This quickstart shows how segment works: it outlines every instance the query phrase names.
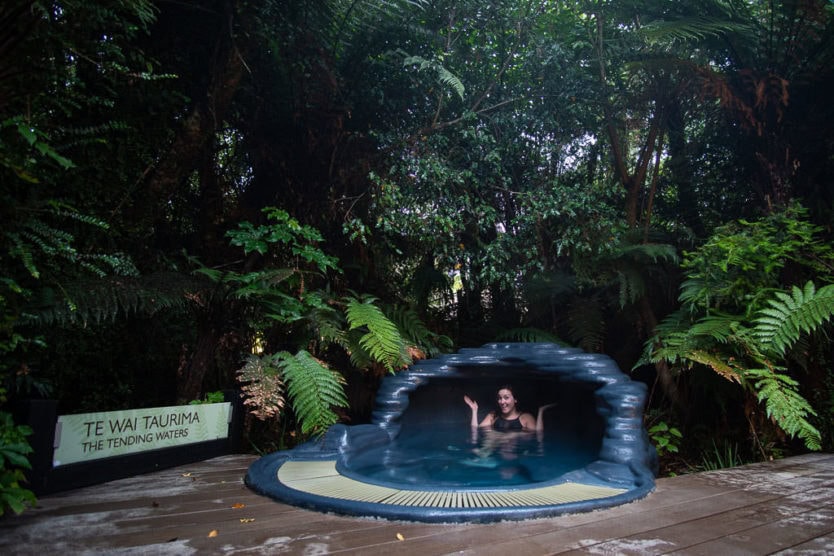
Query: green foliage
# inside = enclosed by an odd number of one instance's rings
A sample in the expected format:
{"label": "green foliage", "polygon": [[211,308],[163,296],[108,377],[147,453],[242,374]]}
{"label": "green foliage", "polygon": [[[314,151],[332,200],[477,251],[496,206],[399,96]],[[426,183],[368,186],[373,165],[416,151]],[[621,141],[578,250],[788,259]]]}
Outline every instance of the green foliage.
{"label": "green foliage", "polygon": [[207,392],[202,399],[197,399],[189,401],[189,405],[201,405],[206,404],[221,403],[225,401],[225,394],[221,391],[216,391],[212,392]]}
{"label": "green foliage", "polygon": [[357,330],[363,333],[357,342],[362,351],[357,350],[350,355],[354,362],[363,360],[361,353],[369,355],[371,360],[381,363],[389,372],[393,373],[395,369],[411,364],[411,358],[407,352],[405,343],[396,325],[384,315],[381,309],[374,304],[378,300],[371,296],[364,296],[360,298],[348,298],[346,305],[346,315],[350,331]]}
{"label": "green foliage", "polygon": [[430,330],[420,318],[416,311],[409,307],[398,305],[385,308],[386,316],[395,324],[404,341],[418,350],[423,357],[431,358],[441,353],[449,351],[453,345],[452,339],[447,336],[438,334]]}
{"label": "green foliage", "polygon": [[346,407],[347,401],[343,387],[345,381],[342,375],[328,368],[324,363],[305,350],[300,350],[296,353],[282,352],[260,357],[253,355],[249,357],[246,364],[238,373],[245,399],[244,404],[250,407],[252,414],[263,420],[281,415],[285,404],[284,391],[289,398],[303,434],[319,434],[339,419],[333,408]]}
{"label": "green foliage", "polygon": [[[247,254],[257,253],[273,264],[293,264],[243,272],[222,271],[201,267],[198,271],[226,290],[231,297],[249,307],[249,324],[256,338],[281,337],[281,345],[294,345],[295,352],[280,351],[259,356],[251,356],[237,374],[252,414],[261,419],[280,418],[285,410],[284,395],[288,396],[303,434],[319,433],[338,419],[332,408],[346,406],[342,375],[330,369],[324,359],[332,347],[339,346],[348,354],[353,365],[362,370],[378,364],[390,372],[411,363],[410,350],[422,348],[429,352],[438,349],[435,342],[445,345],[449,341],[429,331],[412,310],[400,309],[395,311],[400,327],[388,318],[372,296],[334,298],[328,289],[320,286],[328,271],[340,272],[336,260],[315,246],[323,239],[317,229],[301,225],[284,211],[267,209],[271,224],[257,227],[245,222],[228,234],[233,245],[242,247]],[[419,348],[408,346],[406,337]]]}
{"label": "green foliage", "polygon": [[[18,514],[24,511],[27,505],[33,507],[37,501],[33,493],[29,490],[21,486],[25,479],[23,470],[32,468],[27,456],[33,451],[26,438],[33,433],[31,428],[23,425],[17,425],[13,422],[12,415],[0,410],[0,517],[9,509]],[[5,402],[6,389],[0,388],[0,401]]]}
{"label": "green foliage", "polygon": [[292,402],[294,412],[301,422],[302,434],[322,433],[326,428],[338,421],[338,415],[333,411],[333,407],[347,407],[347,401],[343,389],[344,379],[340,374],[327,368],[321,360],[317,359],[304,349],[293,355],[287,352],[276,353],[277,362],[287,385],[287,392]]}
{"label": "green foliage", "polygon": [[811,450],[820,450],[822,445],[819,430],[810,423],[809,418],[818,415],[808,402],[797,390],[799,385],[797,381],[786,375],[779,373],[780,368],[766,369],[744,369],[744,375],[747,380],[752,382],[759,401],[765,403],[767,416],[772,419],[791,437],[798,437],[803,440],[806,447]]}
{"label": "green foliage", "polygon": [[698,467],[699,470],[710,471],[735,467],[742,465],[746,463],[741,456],[739,452],[738,447],[735,443],[725,442],[719,447],[713,438],[711,449],[702,453],[701,461]]}
{"label": "green foliage", "polygon": [[773,353],[779,356],[784,356],[787,349],[798,341],[802,333],[809,334],[818,329],[826,322],[830,320],[834,311],[834,285],[828,285],[817,291],[813,282],[808,281],[802,289],[794,285],[790,293],[777,291],[773,294],[775,298],[768,299],[766,307],[762,308],[754,322],[753,336],[766,353]]}
{"label": "green foliage", "polygon": [[683,436],[679,429],[668,425],[664,420],[650,427],[648,431],[649,436],[657,451],[658,455],[662,457],[669,454],[678,453]]}
{"label": "green foliage", "polygon": [[795,203],[754,222],[741,220],[717,228],[708,240],[694,252],[687,253],[682,265],[687,277],[681,285],[680,299],[686,306],[711,310],[740,307],[756,312],[762,305],[759,297],[772,288],[780,288],[780,272],[788,265],[794,265],[818,276],[818,280],[829,282],[834,278],[834,252],[829,245],[817,238],[822,229],[808,221],[808,210]]}
{"label": "green foliage", "polygon": [[653,337],[646,344],[642,362],[664,361],[688,367],[704,366],[753,393],[765,407],[767,416],[790,436],[800,438],[808,449],[821,449],[821,434],[812,422],[817,413],[800,392],[800,383],[786,371],[791,351],[801,339],[822,330],[834,311],[834,284],[817,289],[811,280],[803,287],[793,286],[787,291],[779,291],[779,270],[790,264],[817,272],[823,279],[830,278],[827,263],[832,257],[831,248],[815,239],[814,234],[820,230],[803,219],[805,212],[794,204],[782,212],[755,222],[744,221],[721,228],[698,250],[688,255],[683,265],[688,272],[681,289],[682,308],[658,326]]}
{"label": "green foliage", "polygon": [[245,253],[257,252],[263,255],[267,253],[271,247],[279,246],[287,248],[291,259],[296,258],[302,259],[305,263],[314,265],[321,272],[336,269],[338,260],[334,257],[326,255],[317,245],[322,242],[323,238],[318,230],[306,225],[302,225],[285,211],[274,207],[267,207],[262,210],[273,224],[267,225],[255,226],[249,222],[240,223],[238,229],[227,232],[232,245],[243,247]]}
{"label": "green foliage", "polygon": [[429,60],[415,54],[414,56],[406,56],[403,62],[403,67],[417,66],[418,71],[431,71],[435,73],[439,83],[449,88],[458,95],[461,100],[464,100],[465,87],[462,81],[439,62],[436,60]]}
{"label": "green foliage", "polygon": [[188,295],[206,287],[206,282],[175,272],[158,272],[141,276],[109,276],[98,279],[75,280],[61,285],[60,289],[52,287],[43,287],[32,295],[22,318],[23,323],[43,326],[77,324],[102,324],[135,315],[152,316],[163,310],[183,311],[192,305]]}

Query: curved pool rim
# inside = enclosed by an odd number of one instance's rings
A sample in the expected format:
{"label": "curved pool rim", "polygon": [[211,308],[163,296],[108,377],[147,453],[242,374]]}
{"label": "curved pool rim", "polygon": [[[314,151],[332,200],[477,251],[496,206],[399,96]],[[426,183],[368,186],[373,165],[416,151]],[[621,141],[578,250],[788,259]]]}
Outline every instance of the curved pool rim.
{"label": "curved pool rim", "polygon": [[[655,489],[657,455],[642,425],[642,415],[646,394],[646,385],[629,380],[607,356],[547,344],[490,344],[421,362],[398,374],[386,377],[379,391],[372,425],[334,425],[322,437],[291,449],[262,456],[250,466],[244,482],[255,491],[285,503],[318,511],[395,520],[431,522],[485,522],[549,517],[617,506],[645,497]],[[515,365],[522,363],[538,372],[555,373],[561,378],[593,384],[599,411],[607,415],[599,459],[583,468],[537,483],[499,487],[425,487],[367,480],[350,472],[344,460],[359,447],[388,442],[399,433],[403,414],[408,408],[410,394],[431,380],[460,376],[460,368],[501,369],[508,361]]]}

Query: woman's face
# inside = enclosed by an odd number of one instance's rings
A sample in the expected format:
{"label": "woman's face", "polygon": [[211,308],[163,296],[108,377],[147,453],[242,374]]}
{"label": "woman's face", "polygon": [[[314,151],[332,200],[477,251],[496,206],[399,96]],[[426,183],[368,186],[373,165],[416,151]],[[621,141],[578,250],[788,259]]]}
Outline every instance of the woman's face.
{"label": "woman's face", "polygon": [[502,414],[508,414],[512,412],[515,408],[516,404],[516,400],[511,390],[507,389],[499,389],[497,397],[497,403],[500,410]]}

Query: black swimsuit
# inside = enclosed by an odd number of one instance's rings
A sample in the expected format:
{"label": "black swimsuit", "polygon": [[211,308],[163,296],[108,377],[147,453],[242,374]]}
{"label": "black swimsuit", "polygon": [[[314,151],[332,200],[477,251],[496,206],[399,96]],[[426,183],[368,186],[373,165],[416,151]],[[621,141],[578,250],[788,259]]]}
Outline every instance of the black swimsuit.
{"label": "black swimsuit", "polygon": [[514,431],[520,431],[524,430],[522,425],[520,421],[520,417],[516,417],[515,419],[506,419],[496,416],[493,421],[492,426],[494,430],[503,432]]}

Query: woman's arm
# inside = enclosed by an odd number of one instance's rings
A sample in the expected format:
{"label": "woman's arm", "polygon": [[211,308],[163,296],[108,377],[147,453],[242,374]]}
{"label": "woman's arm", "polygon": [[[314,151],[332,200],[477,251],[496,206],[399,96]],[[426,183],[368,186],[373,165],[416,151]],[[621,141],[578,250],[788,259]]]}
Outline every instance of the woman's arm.
{"label": "woman's arm", "polygon": [[464,398],[465,403],[471,408],[471,415],[470,424],[472,428],[476,428],[479,426],[478,419],[478,403],[465,395]]}
{"label": "woman's arm", "polygon": [[464,396],[465,403],[471,408],[472,412],[470,420],[470,424],[473,429],[480,427],[487,427],[492,425],[494,419],[494,415],[492,412],[486,415],[484,419],[479,424],[478,419],[478,403],[467,396]]}
{"label": "woman's arm", "polygon": [[544,430],[543,421],[543,415],[544,411],[558,404],[552,403],[542,406],[540,406],[538,410],[537,417],[535,423],[535,430],[540,432]]}

